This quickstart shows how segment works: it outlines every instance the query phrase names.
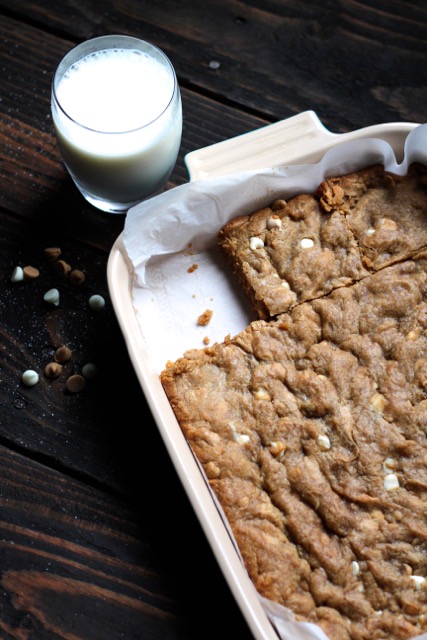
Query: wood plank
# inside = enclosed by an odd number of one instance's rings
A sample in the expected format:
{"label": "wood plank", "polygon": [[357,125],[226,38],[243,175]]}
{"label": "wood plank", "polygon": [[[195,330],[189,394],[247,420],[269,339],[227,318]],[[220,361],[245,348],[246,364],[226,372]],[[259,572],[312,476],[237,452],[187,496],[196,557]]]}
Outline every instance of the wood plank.
{"label": "wood plank", "polygon": [[[167,482],[172,481],[165,496],[163,485],[157,481],[145,465],[151,455],[144,455],[144,463],[139,470],[134,469],[137,492],[132,503],[125,503],[11,452],[0,446],[0,559],[2,567],[0,597],[0,636],[6,638],[65,638],[69,640],[115,640],[152,637],[175,640],[197,640],[201,634],[208,640],[215,640],[224,633],[224,624],[229,625],[230,633],[244,640],[251,640],[246,624],[232,599],[191,510],[173,477],[160,468],[157,475]],[[208,579],[210,592],[215,594],[214,599],[208,598],[206,592]]]}
{"label": "wood plank", "polygon": [[[119,23],[123,32],[150,40],[165,50],[173,62],[182,86],[213,94],[225,103],[238,105],[268,119],[280,119],[308,109],[314,109],[323,123],[333,131],[340,132],[381,122],[400,121],[424,121],[427,89],[427,69],[425,62],[427,48],[425,3],[401,0],[365,2],[327,3],[272,0],[268,2],[253,0],[242,3],[234,0],[219,3],[214,0],[202,2],[165,0],[161,3],[122,2],[110,0],[103,3],[101,13],[96,2],[55,1],[46,6],[21,0],[13,5],[15,14],[53,31],[68,35],[76,42],[101,34],[115,32]],[[1,0],[0,5],[6,13],[11,11],[7,0]]]}

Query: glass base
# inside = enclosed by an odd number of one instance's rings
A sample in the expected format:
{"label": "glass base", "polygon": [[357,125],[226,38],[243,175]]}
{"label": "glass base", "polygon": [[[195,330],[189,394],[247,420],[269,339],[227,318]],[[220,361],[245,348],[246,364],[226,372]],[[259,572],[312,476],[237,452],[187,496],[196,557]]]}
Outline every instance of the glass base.
{"label": "glass base", "polygon": [[155,192],[132,202],[125,203],[121,202],[115,202],[107,200],[97,198],[86,193],[79,189],[85,199],[93,206],[105,212],[115,214],[126,214],[129,209],[143,201],[160,194],[163,190],[163,187]]}
{"label": "glass base", "polygon": [[118,203],[95,198],[87,194],[82,192],[83,197],[92,205],[102,211],[115,214],[125,214],[133,206],[139,202],[127,203]]}

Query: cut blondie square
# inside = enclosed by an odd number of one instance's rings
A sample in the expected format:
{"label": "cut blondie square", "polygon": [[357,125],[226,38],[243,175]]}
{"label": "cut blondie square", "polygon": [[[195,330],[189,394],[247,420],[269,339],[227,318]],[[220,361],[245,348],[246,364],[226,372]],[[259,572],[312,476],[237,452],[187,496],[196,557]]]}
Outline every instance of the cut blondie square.
{"label": "cut blondie square", "polygon": [[412,165],[407,175],[402,177],[386,172],[380,164],[345,176],[324,180],[315,193],[298,195],[287,201],[279,199],[268,206],[251,214],[233,219],[219,231],[219,242],[242,287],[260,318],[268,320],[305,301],[321,297],[340,287],[349,285],[386,266],[413,256],[427,247],[427,169],[420,165]]}

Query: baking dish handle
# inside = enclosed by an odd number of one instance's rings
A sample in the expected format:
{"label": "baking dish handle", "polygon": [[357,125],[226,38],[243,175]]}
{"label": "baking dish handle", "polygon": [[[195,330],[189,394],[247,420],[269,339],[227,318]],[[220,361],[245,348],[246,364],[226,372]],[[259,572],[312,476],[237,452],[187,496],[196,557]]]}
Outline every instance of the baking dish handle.
{"label": "baking dish handle", "polygon": [[183,158],[191,181],[223,176],[233,173],[263,169],[269,167],[318,162],[327,149],[336,144],[360,137],[376,137],[384,139],[396,150],[402,146],[402,137],[406,136],[417,123],[393,123],[374,125],[351,132],[338,134],[330,132],[321,122],[315,112],[309,110],[283,120],[195,151],[189,153]]}

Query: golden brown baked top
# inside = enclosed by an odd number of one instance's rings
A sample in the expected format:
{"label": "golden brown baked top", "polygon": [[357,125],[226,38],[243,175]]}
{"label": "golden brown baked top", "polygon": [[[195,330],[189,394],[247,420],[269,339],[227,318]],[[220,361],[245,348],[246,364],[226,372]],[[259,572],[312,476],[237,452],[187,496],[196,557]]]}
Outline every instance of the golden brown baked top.
{"label": "golden brown baked top", "polygon": [[[316,223],[319,237],[330,239],[334,225],[340,233],[345,220],[345,253],[354,246],[360,261],[348,283],[342,282],[342,271],[326,285],[320,283],[310,301],[302,302],[304,289],[290,310],[269,321],[257,320],[236,336],[207,348],[191,350],[160,374],[162,382],[178,420],[228,518],[250,577],[261,595],[292,609],[297,619],[316,622],[332,640],[403,640],[427,631],[427,254],[421,250],[427,237],[425,194],[418,177],[405,198],[399,186],[424,173],[416,168],[408,181],[393,178],[391,207],[385,208],[385,194],[377,195],[382,207],[374,206],[371,197],[363,208],[360,183],[354,176],[325,182],[318,191],[333,212],[324,225]],[[268,215],[258,212],[253,219],[242,222],[250,230]],[[378,168],[368,171],[377,191]],[[320,220],[319,212],[308,195],[314,218]],[[335,264],[347,264],[335,250]],[[351,187],[341,190],[347,179]],[[320,253],[327,247],[322,239]]]}
{"label": "golden brown baked top", "polygon": [[315,194],[302,194],[287,201],[278,199],[272,205],[252,214],[231,220],[219,233],[219,242],[259,316],[264,319],[276,316],[300,302],[322,296],[341,286],[346,286],[382,267],[408,257],[427,246],[427,229],[424,218],[427,207],[426,167],[413,165],[408,175],[402,178],[386,172],[382,166],[378,165],[350,175],[325,180]]}

